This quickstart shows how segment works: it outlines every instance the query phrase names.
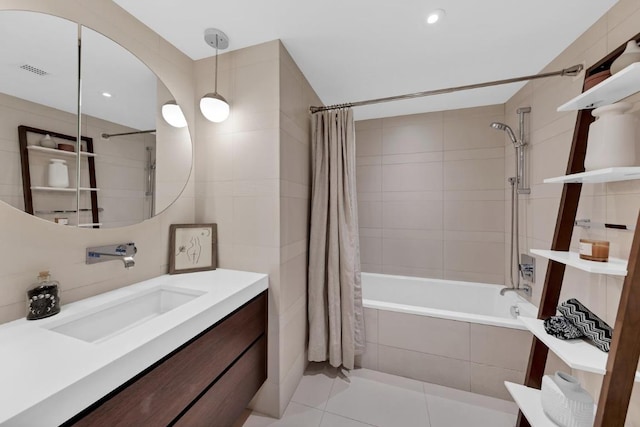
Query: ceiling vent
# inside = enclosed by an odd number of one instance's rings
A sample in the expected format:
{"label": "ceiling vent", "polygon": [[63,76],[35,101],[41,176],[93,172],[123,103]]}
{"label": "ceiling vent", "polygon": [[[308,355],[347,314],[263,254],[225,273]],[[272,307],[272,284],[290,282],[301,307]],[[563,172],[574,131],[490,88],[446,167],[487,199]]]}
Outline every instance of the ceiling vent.
{"label": "ceiling vent", "polygon": [[26,64],[19,67],[20,69],[36,74],[40,76],[44,76],[49,75],[49,73],[43,70],[38,68],[31,65]]}

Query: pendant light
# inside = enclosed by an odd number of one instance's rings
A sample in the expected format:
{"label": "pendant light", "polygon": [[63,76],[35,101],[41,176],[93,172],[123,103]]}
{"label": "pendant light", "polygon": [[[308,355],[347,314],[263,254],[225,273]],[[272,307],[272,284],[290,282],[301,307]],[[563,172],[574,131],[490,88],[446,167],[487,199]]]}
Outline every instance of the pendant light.
{"label": "pendant light", "polygon": [[175,100],[171,100],[163,104],[161,111],[162,116],[165,121],[170,125],[177,128],[182,128],[188,125],[185,117],[180,107]]}
{"label": "pendant light", "polygon": [[218,63],[218,49],[226,49],[229,44],[229,38],[221,31],[214,28],[210,28],[205,31],[204,36],[205,42],[216,49],[215,64],[215,84],[213,93],[208,93],[201,98],[200,103],[200,109],[205,118],[212,122],[219,123],[227,119],[229,115],[229,105],[223,96],[217,93]]}

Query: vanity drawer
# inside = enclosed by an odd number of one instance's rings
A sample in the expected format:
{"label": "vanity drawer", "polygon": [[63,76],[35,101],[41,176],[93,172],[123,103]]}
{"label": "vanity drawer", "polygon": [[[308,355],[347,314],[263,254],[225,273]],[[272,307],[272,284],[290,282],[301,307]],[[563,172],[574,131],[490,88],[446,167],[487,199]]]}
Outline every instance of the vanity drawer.
{"label": "vanity drawer", "polygon": [[219,380],[173,425],[177,427],[196,427],[200,426],[207,427],[213,426],[220,427],[232,426],[266,379],[266,337],[263,336],[227,371],[223,377]]}
{"label": "vanity drawer", "polygon": [[[214,326],[193,339],[157,364],[117,390],[112,394],[70,421],[68,425],[85,426],[107,425],[112,426],[166,426],[174,420],[205,390],[253,343],[261,336],[266,336],[266,317],[267,303],[266,292],[263,293]],[[78,417],[87,414],[75,422]]]}

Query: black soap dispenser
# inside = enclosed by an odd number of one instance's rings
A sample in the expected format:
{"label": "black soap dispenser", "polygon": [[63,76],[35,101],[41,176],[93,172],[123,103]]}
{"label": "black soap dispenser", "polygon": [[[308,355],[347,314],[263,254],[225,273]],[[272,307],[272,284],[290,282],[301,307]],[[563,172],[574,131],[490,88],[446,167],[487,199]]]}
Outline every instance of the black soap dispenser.
{"label": "black soap dispenser", "polygon": [[39,273],[38,282],[33,288],[27,291],[28,303],[27,320],[35,320],[45,318],[56,314],[60,312],[60,304],[58,294],[58,282],[50,280],[50,275],[48,271],[43,271]]}

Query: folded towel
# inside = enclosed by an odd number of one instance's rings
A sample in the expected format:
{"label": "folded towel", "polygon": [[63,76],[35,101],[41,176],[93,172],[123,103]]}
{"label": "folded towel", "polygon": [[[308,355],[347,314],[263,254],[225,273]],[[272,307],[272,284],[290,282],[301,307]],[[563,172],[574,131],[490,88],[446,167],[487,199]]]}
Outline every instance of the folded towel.
{"label": "folded towel", "polygon": [[588,340],[598,348],[605,352],[609,352],[613,331],[611,327],[597,316],[589,310],[576,299],[570,299],[559,305],[558,309],[562,315],[574,325],[579,331],[583,333]]}
{"label": "folded towel", "polygon": [[565,317],[561,316],[552,316],[544,321],[544,327],[546,332],[551,335],[559,339],[566,340],[579,338],[584,337],[584,334],[569,321]]}

